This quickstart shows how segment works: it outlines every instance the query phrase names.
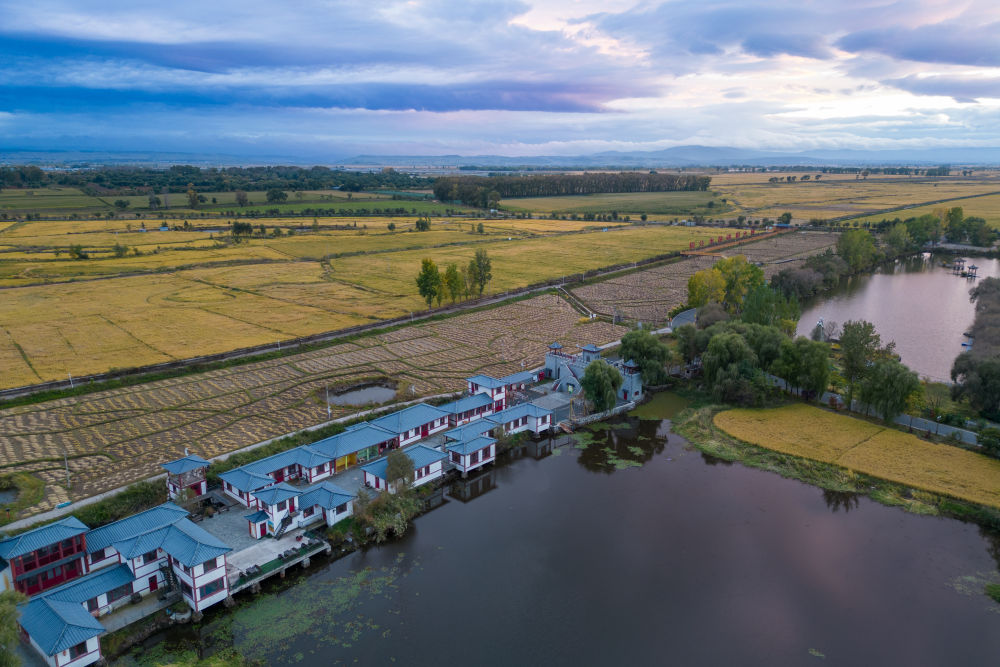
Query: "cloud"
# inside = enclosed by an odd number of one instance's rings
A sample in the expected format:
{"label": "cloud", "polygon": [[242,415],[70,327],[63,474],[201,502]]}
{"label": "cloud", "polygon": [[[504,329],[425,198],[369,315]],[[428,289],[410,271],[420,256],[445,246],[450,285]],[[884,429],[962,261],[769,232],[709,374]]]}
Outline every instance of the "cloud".
{"label": "cloud", "polygon": [[837,47],[852,53],[865,52],[879,53],[897,59],[920,62],[995,67],[1000,67],[1000,21],[988,25],[976,26],[962,25],[955,23],[942,23],[926,25],[911,29],[901,29],[897,27],[879,27],[852,33],[844,36],[837,41]]}
{"label": "cloud", "polygon": [[1000,75],[994,76],[931,75],[927,76],[915,75],[911,75],[901,78],[884,80],[883,84],[921,95],[950,97],[959,102],[975,102],[983,98],[991,98],[1000,99]]}
{"label": "cloud", "polygon": [[649,150],[687,143],[789,150],[813,147],[900,145],[916,141],[1000,143],[996,104],[1000,62],[1000,6],[986,0],[968,0],[960,5],[932,0],[805,2],[798,0],[716,0],[706,3],[648,0],[469,0],[387,0],[383,2],[304,0],[280,7],[252,0],[177,1],[156,6],[127,0],[0,0],[0,115],[0,146],[27,145],[175,147],[297,152],[312,155],[396,152],[556,154],[595,150]]}

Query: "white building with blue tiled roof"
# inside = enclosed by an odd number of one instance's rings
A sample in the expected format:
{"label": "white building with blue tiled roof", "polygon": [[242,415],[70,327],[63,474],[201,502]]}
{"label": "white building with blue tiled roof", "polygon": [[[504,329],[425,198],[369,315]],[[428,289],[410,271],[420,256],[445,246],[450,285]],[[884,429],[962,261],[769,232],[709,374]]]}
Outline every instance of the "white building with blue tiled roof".
{"label": "white building with blue tiled roof", "polygon": [[207,485],[206,474],[210,462],[197,455],[187,454],[183,457],[160,465],[167,471],[167,485],[168,499],[175,500],[181,494],[188,493],[195,497],[207,494]]}
{"label": "white building with blue tiled roof", "polygon": [[[412,486],[416,487],[433,481],[443,476],[443,466],[446,454],[436,449],[420,444],[407,447],[402,450],[413,462],[414,472]],[[387,457],[362,466],[365,486],[377,490],[385,490],[393,494],[397,489],[398,483],[389,484],[386,478]]]}
{"label": "white building with blue tiled roof", "polygon": [[479,436],[469,440],[452,442],[446,445],[446,450],[450,458],[450,461],[464,477],[470,472],[495,461],[497,451],[495,438],[486,436]]}
{"label": "white building with blue tiled roof", "polygon": [[55,588],[40,593],[19,607],[21,628],[31,643],[52,667],[80,667],[99,661],[101,656],[97,637],[105,630],[95,618],[106,614],[129,601],[133,595],[147,595],[166,587],[178,589],[183,600],[197,613],[229,597],[226,569],[226,555],[231,548],[189,520],[187,511],[169,502],[89,531],[85,536],[86,563],[90,573]]}

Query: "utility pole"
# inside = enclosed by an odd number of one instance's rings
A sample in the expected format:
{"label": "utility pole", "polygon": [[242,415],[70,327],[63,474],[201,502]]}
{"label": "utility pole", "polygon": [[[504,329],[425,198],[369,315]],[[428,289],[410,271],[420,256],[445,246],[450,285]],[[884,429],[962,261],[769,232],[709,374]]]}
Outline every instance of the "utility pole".
{"label": "utility pole", "polygon": [[328,420],[332,418],[332,411],[330,405],[328,389],[328,385],[325,385],[325,392],[326,404],[328,415]]}

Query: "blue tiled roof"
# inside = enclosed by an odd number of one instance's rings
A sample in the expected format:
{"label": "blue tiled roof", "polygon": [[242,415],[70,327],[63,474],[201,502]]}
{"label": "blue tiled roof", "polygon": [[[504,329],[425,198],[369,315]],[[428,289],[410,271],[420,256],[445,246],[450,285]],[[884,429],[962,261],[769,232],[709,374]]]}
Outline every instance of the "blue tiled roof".
{"label": "blue tiled roof", "polygon": [[473,395],[464,397],[443,405],[438,406],[438,408],[451,414],[460,414],[469,410],[473,410],[491,405],[493,401],[491,397],[484,393],[480,392]]}
{"label": "blue tiled roof", "polygon": [[301,495],[299,490],[287,484],[282,482],[266,489],[258,491],[253,494],[258,500],[267,505],[272,506],[296,496]]}
{"label": "blue tiled roof", "polygon": [[323,453],[332,459],[346,456],[393,439],[398,434],[366,422],[355,425],[341,433],[311,444],[312,448]]}
{"label": "blue tiled roof", "polygon": [[[415,469],[427,466],[442,459],[446,458],[446,454],[437,450],[422,444],[417,444],[405,448],[401,450],[409,456],[413,463]],[[384,457],[362,467],[363,470],[381,479],[385,479],[387,464],[387,459]]]}
{"label": "blue tiled roof", "polygon": [[105,632],[104,626],[77,602],[66,602],[42,596],[33,599],[29,602],[18,607],[20,614],[19,623],[46,655],[52,656]]}
{"label": "blue tiled roof", "polygon": [[256,473],[246,469],[246,467],[241,467],[219,474],[220,479],[240,491],[250,492],[273,483],[274,479],[266,475]]}
{"label": "blue tiled roof", "polygon": [[269,519],[269,515],[263,510],[260,510],[251,514],[245,515],[245,518],[249,520],[250,522],[255,524],[264,522]]}
{"label": "blue tiled roof", "polygon": [[117,542],[133,538],[141,534],[170,525],[187,516],[188,512],[174,504],[169,502],[95,529],[89,532],[86,539],[88,553],[96,553]]}
{"label": "blue tiled roof", "polygon": [[163,550],[185,565],[192,566],[228,552],[231,548],[186,518],[188,512],[169,502],[91,531],[88,535],[88,551],[92,553],[111,545],[125,558],[134,558],[158,548]]}
{"label": "blue tiled roof", "polygon": [[460,426],[445,432],[444,435],[447,439],[459,441],[464,441],[487,433],[498,426],[498,422],[493,420],[496,415],[492,415],[471,422],[468,424]]}
{"label": "blue tiled roof", "polygon": [[188,456],[161,464],[162,467],[172,474],[181,474],[210,465],[208,461],[196,455],[186,455]]}
{"label": "blue tiled roof", "polygon": [[127,583],[134,581],[134,577],[129,567],[123,563],[99,569],[81,577],[40,594],[41,597],[80,604]]}
{"label": "blue tiled roof", "polygon": [[53,523],[40,527],[0,541],[0,557],[6,560],[30,553],[38,549],[87,532],[89,528],[73,516],[69,516]]}
{"label": "blue tiled roof", "polygon": [[558,349],[562,349],[563,346],[559,343],[558,342],[554,342],[549,345],[549,349],[557,350]]}
{"label": "blue tiled roof", "polygon": [[163,530],[163,540],[159,547],[178,561],[185,565],[191,567],[230,552],[231,548],[217,538],[187,519],[183,519],[175,524]]}
{"label": "blue tiled roof", "polygon": [[587,344],[580,348],[581,350],[591,352],[598,352],[600,351],[598,347],[595,346],[597,345],[591,344]]}
{"label": "blue tiled roof", "polygon": [[467,381],[478,385],[482,387],[491,388],[499,388],[504,386],[504,384],[501,380],[482,374],[477,374],[477,375],[467,378]]}
{"label": "blue tiled roof", "polygon": [[510,422],[525,416],[539,417],[548,414],[552,414],[551,410],[539,407],[531,403],[522,403],[506,409],[491,416],[492,419],[500,423]]}
{"label": "blue tiled roof", "polygon": [[325,509],[331,509],[343,504],[355,498],[356,497],[331,482],[324,481],[305,489],[299,499],[299,506],[303,508],[317,505]]}
{"label": "blue tiled roof", "polygon": [[501,378],[501,381],[506,385],[525,383],[532,383],[537,377],[532,371],[521,371]]}
{"label": "blue tiled roof", "polygon": [[420,403],[379,418],[372,421],[373,425],[386,429],[395,434],[400,434],[406,431],[417,428],[438,419],[447,417],[448,413],[435,407],[426,404]]}
{"label": "blue tiled roof", "polygon": [[481,436],[468,441],[460,443],[454,443],[447,445],[447,450],[459,453],[463,455],[467,455],[484,448],[496,442],[495,438]]}

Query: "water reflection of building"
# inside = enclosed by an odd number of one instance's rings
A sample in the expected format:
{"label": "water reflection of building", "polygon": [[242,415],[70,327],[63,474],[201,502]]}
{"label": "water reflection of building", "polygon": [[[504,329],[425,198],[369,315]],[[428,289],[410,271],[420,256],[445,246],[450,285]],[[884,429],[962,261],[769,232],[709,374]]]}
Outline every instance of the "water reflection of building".
{"label": "water reflection of building", "polygon": [[490,468],[473,477],[458,480],[453,483],[450,488],[449,495],[454,498],[463,502],[468,502],[483,495],[488,492],[497,488],[496,469]]}

